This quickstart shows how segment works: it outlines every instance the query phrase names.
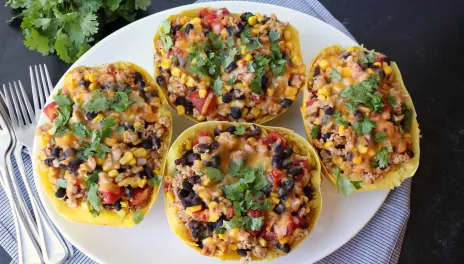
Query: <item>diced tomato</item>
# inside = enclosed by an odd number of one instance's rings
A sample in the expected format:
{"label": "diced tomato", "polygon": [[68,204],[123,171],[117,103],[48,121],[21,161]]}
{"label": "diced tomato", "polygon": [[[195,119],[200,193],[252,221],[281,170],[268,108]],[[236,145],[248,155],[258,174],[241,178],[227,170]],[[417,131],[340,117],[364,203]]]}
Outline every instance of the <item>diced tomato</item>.
{"label": "diced tomato", "polygon": [[216,115],[215,119],[219,121],[227,121],[228,119],[228,118],[221,115]]}
{"label": "diced tomato", "polygon": [[202,115],[206,116],[210,114],[215,108],[217,103],[217,97],[213,95],[210,103],[208,106],[206,111],[202,112],[203,106],[205,103],[208,96],[212,93],[212,89],[208,89],[208,93],[206,97],[204,98],[200,98],[199,93],[198,91],[195,91],[190,94],[189,97],[190,100],[194,106]]}
{"label": "diced tomato", "polygon": [[281,180],[284,176],[284,174],[281,170],[273,168],[271,168],[269,173],[271,177],[273,182],[273,186],[276,187],[280,186]]}
{"label": "diced tomato", "polygon": [[45,107],[43,111],[47,115],[49,119],[53,121],[54,120],[58,117],[58,107],[59,107],[56,102],[52,102],[46,106]]}
{"label": "diced tomato", "polygon": [[263,144],[268,145],[270,145],[279,140],[283,143],[282,139],[282,135],[277,132],[273,131],[269,133],[263,141]]}
{"label": "diced tomato", "polygon": [[192,217],[193,219],[198,221],[202,221],[206,222],[208,218],[207,214],[206,216],[206,211],[204,208],[203,210],[195,211],[197,212],[192,212]]}
{"label": "diced tomato", "polygon": [[257,96],[256,94],[252,94],[251,99],[252,99],[254,103],[258,104],[261,103],[264,98],[264,96]]}
{"label": "diced tomato", "polygon": [[121,189],[120,187],[119,192],[104,191],[100,191],[100,197],[103,205],[104,204],[112,204],[118,200],[122,197],[124,192],[122,188]]}
{"label": "diced tomato", "polygon": [[264,211],[258,210],[249,209],[247,214],[249,214],[247,215],[253,218],[256,218],[261,216],[265,213],[262,212]]}
{"label": "diced tomato", "polygon": [[219,35],[224,27],[223,23],[221,18],[217,18],[213,20],[210,20],[208,23],[211,30],[211,31],[217,35]]}
{"label": "diced tomato", "polygon": [[308,171],[310,171],[311,167],[308,161],[309,160],[297,160],[295,161],[294,162],[294,166],[300,166]]}
{"label": "diced tomato", "polygon": [[203,18],[204,17],[208,14],[209,14],[210,10],[209,12],[208,8],[205,8],[201,10],[197,13],[197,17]]}
{"label": "diced tomato", "polygon": [[201,142],[204,142],[203,138],[206,137],[210,137],[208,132],[199,132],[196,134],[196,138],[195,145]]}
{"label": "diced tomato", "polygon": [[230,15],[230,13],[227,8],[219,8],[221,9],[217,9],[216,12],[217,16],[221,18],[223,18],[225,16]]}
{"label": "diced tomato", "polygon": [[226,215],[229,219],[233,217],[235,214],[234,209],[232,208],[228,208],[226,214]]}
{"label": "diced tomato", "polygon": [[131,200],[132,205],[139,205],[143,203],[148,198],[149,194],[149,189],[143,189],[139,188],[135,191],[134,195]]}
{"label": "diced tomato", "polygon": [[292,221],[288,223],[287,227],[286,234],[285,236],[289,236],[292,235],[292,234],[297,227],[296,226],[294,222],[295,221]]}
{"label": "diced tomato", "polygon": [[313,98],[315,99],[311,99],[306,102],[306,106],[309,107],[310,106],[318,100],[317,98]]}
{"label": "diced tomato", "polygon": [[276,236],[275,232],[271,231],[267,231],[266,233],[265,231],[264,238],[265,240],[270,241],[275,241],[277,240],[277,236]]}
{"label": "diced tomato", "polygon": [[176,41],[182,40],[186,39],[186,37],[185,33],[180,30],[178,30],[175,35],[174,37]]}
{"label": "diced tomato", "polygon": [[166,182],[164,182],[164,190],[166,191],[170,191],[170,184]]}

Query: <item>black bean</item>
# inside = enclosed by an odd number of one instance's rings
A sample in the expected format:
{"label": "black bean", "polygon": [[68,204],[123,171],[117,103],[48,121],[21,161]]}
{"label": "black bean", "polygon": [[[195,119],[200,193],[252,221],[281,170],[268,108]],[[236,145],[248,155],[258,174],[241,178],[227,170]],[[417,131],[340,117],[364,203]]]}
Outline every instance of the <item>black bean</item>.
{"label": "black bean", "polygon": [[290,251],[290,247],[288,243],[287,243],[283,245],[282,251],[285,253],[289,253]]}
{"label": "black bean", "polygon": [[364,117],[361,111],[357,109],[355,110],[353,111],[355,112],[353,112],[355,120],[359,122],[363,120]]}
{"label": "black bean", "polygon": [[192,176],[187,179],[187,181],[191,184],[189,185],[193,186],[200,181],[200,177],[196,175],[194,176]]}
{"label": "black bean", "polygon": [[182,184],[182,188],[189,191],[192,190],[193,185],[192,185],[187,179],[183,181]]}
{"label": "black bean", "polygon": [[151,91],[151,92],[146,93],[147,98],[151,98],[159,96],[158,95],[158,93],[156,92]]}
{"label": "black bean", "polygon": [[185,30],[185,34],[187,34],[187,36],[192,28],[193,30],[194,26],[193,25],[189,23],[189,24],[186,25]]}
{"label": "black bean", "polygon": [[193,165],[195,160],[201,160],[201,158],[200,154],[196,153],[193,153],[193,152],[191,149],[184,154],[184,157],[186,157],[186,164],[190,166]]}
{"label": "black bean", "polygon": [[280,215],[281,214],[285,212],[285,208],[284,204],[280,203],[279,204],[278,203],[274,209],[275,212]]}
{"label": "black bean", "polygon": [[293,148],[292,147],[288,147],[285,151],[285,155],[287,158],[291,156],[293,153]]}
{"label": "black bean", "polygon": [[290,159],[285,159],[282,164],[282,167],[285,169],[290,169],[293,165],[293,161],[289,160]]}
{"label": "black bean", "polygon": [[48,167],[52,167],[53,166],[53,162],[54,158],[48,158],[44,160],[44,164],[48,166]]}
{"label": "black bean", "polygon": [[231,26],[230,26],[226,28],[226,30],[231,38],[232,37],[235,35],[235,28]]}
{"label": "black bean", "polygon": [[215,140],[212,141],[210,146],[211,150],[214,150],[218,148],[219,146],[219,142]]}
{"label": "black bean", "polygon": [[81,161],[77,159],[73,159],[75,160],[71,160],[68,164],[68,167],[69,171],[73,174],[77,174],[77,171],[79,167],[82,162],[83,161]]}
{"label": "black bean", "polygon": [[197,246],[201,249],[203,249],[203,244],[201,240],[200,240],[196,242]]}
{"label": "black bean", "polygon": [[261,192],[262,192],[267,196],[269,195],[272,189],[272,184],[269,184],[266,186],[262,189],[261,188]]}
{"label": "black bean", "polygon": [[333,113],[333,108],[327,105],[323,108],[325,114],[328,115],[332,115]]}
{"label": "black bean", "polygon": [[144,168],[145,175],[146,175],[148,179],[150,179],[154,177],[153,168],[149,167],[145,165]]}
{"label": "black bean", "polygon": [[221,134],[221,130],[220,132],[219,128],[215,128],[214,131],[214,135],[215,137],[220,135]]}
{"label": "black bean", "polygon": [[121,209],[121,201],[120,199],[115,202],[114,203],[114,208],[116,211],[120,211]]}
{"label": "black bean", "polygon": [[142,141],[142,147],[146,149],[152,149],[153,145],[152,139],[146,139]]}
{"label": "black bean", "polygon": [[237,252],[240,256],[246,257],[247,255],[247,250],[243,249],[238,249]]}
{"label": "black bean", "polygon": [[134,195],[135,191],[135,190],[132,186],[128,185],[129,186],[126,186],[124,190],[125,190],[125,196],[130,197],[132,197]]}
{"label": "black bean", "polygon": [[160,66],[159,65],[158,70],[161,74],[163,71],[164,71],[162,67]]}
{"label": "black bean", "polygon": [[294,183],[294,180],[290,179],[286,181],[285,180],[282,184],[282,188],[283,187],[288,191],[286,192],[290,192],[293,189],[295,181]]}
{"label": "black bean", "polygon": [[171,31],[172,35],[176,35],[177,31],[178,31],[180,30],[182,26],[180,25],[176,25],[171,27]]}
{"label": "black bean", "polygon": [[193,114],[193,105],[189,104],[185,104],[187,105],[184,105],[185,111],[185,113],[190,115]]}
{"label": "black bean", "polygon": [[237,64],[236,61],[232,61],[224,70],[226,73],[230,73],[231,72],[237,68]]}
{"label": "black bean", "polygon": [[152,142],[154,149],[159,149],[161,146],[161,140],[159,138],[155,137],[153,137],[152,140]]}
{"label": "black bean", "polygon": [[67,157],[63,159],[65,159],[69,157],[72,157],[76,155],[76,149],[74,148],[68,148],[64,153],[64,155]]}
{"label": "black bean", "polygon": [[91,82],[90,81],[80,80],[78,83],[86,88],[88,88]]}
{"label": "black bean", "polygon": [[202,227],[201,229],[201,225],[200,227],[196,227],[192,229],[192,237],[195,238],[200,238],[202,236],[203,232]]}
{"label": "black bean", "polygon": [[103,204],[104,209],[109,210],[113,209],[113,205],[111,204]]}
{"label": "black bean", "polygon": [[281,144],[279,144],[274,147],[274,152],[278,154],[284,154],[284,150]]}
{"label": "black bean", "polygon": [[60,199],[65,197],[66,195],[66,188],[60,188],[62,187],[58,188],[56,192],[55,191],[55,196]]}
{"label": "black bean", "polygon": [[231,107],[230,112],[231,112],[231,116],[235,119],[239,119],[241,117],[242,113],[241,109],[237,107]]}
{"label": "black bean", "polygon": [[322,138],[325,142],[326,141],[331,137],[332,133],[333,132],[327,132],[329,133],[322,134]]}
{"label": "black bean", "polygon": [[341,145],[336,145],[335,148],[338,149],[344,149],[345,147],[345,145],[343,144]]}
{"label": "black bean", "polygon": [[198,147],[198,152],[202,154],[207,153],[210,149],[210,148],[209,144],[203,143],[201,144],[199,144]]}
{"label": "black bean", "polygon": [[252,124],[253,125],[250,125],[249,129],[252,135],[257,136],[261,135],[261,131],[262,132],[260,127],[256,125]]}
{"label": "black bean", "polygon": [[204,160],[203,163],[204,167],[211,167],[211,161],[207,160]]}
{"label": "black bean", "polygon": [[406,153],[410,158],[414,158],[414,152],[410,149],[406,151]]}
{"label": "black bean", "polygon": [[288,174],[292,176],[293,177],[300,175],[303,173],[304,173],[303,168],[299,167],[295,167],[291,168],[288,172]]}
{"label": "black bean", "polygon": [[237,27],[237,35],[239,35],[243,32],[245,28],[245,24],[240,22],[239,22],[236,27]]}
{"label": "black bean", "polygon": [[313,196],[313,190],[311,186],[305,186],[303,189],[303,191],[306,197],[308,197],[309,200],[312,200]]}
{"label": "black bean", "polygon": [[201,198],[192,190],[182,189],[178,191],[178,196],[181,201],[183,206],[186,207],[188,207],[198,205],[202,203]]}
{"label": "black bean", "polygon": [[191,229],[193,229],[199,226],[199,223],[195,220],[191,220],[188,224],[188,228]]}
{"label": "black bean", "polygon": [[134,72],[134,84],[136,84],[140,87],[138,88],[144,88],[145,86],[145,82],[143,81],[143,77],[141,73],[137,72]]}
{"label": "black bean", "polygon": [[92,112],[85,112],[85,116],[87,120],[91,120],[96,117],[97,114]]}
{"label": "black bean", "polygon": [[389,66],[391,64],[392,60],[390,57],[386,57],[382,59],[382,61],[387,63]]}
{"label": "black bean", "polygon": [[186,101],[185,97],[182,97],[180,96],[176,98],[175,103],[177,105],[185,105]]}
{"label": "black bean", "polygon": [[314,76],[315,77],[319,75],[320,73],[320,68],[318,65],[315,69]]}
{"label": "black bean", "polygon": [[283,166],[283,160],[282,155],[274,155],[272,158],[272,166],[275,168],[281,169]]}
{"label": "black bean", "polygon": [[282,186],[278,188],[277,192],[280,199],[284,200],[288,199],[288,192],[286,188]]}
{"label": "black bean", "polygon": [[240,18],[243,22],[247,23],[248,17],[253,16],[253,14],[249,12],[247,12],[243,13],[240,17]]}
{"label": "black bean", "polygon": [[218,155],[213,155],[211,158],[211,163],[212,167],[219,168],[220,164],[220,156]]}
{"label": "black bean", "polygon": [[342,56],[343,59],[347,59],[351,54],[348,52],[344,52]]}
{"label": "black bean", "polygon": [[232,101],[233,97],[231,92],[229,92],[225,93],[222,97],[222,102],[226,103],[230,103]]}
{"label": "black bean", "polygon": [[125,121],[124,126],[127,130],[131,130],[135,128],[133,126],[130,122],[126,122]]}
{"label": "black bean", "polygon": [[164,77],[160,75],[161,76],[157,76],[156,79],[157,84],[164,88],[165,86],[166,88],[166,85]]}
{"label": "black bean", "polygon": [[235,126],[231,126],[227,128],[226,132],[228,132],[232,134],[234,133],[236,129]]}
{"label": "black bean", "polygon": [[60,163],[59,166],[62,170],[63,169],[67,170],[68,168],[68,166],[66,164]]}
{"label": "black bean", "polygon": [[351,152],[347,152],[345,155],[346,160],[351,161],[353,157],[353,153]]}
{"label": "black bean", "polygon": [[383,70],[379,68],[375,69],[376,74],[380,79],[384,78],[385,74]]}
{"label": "black bean", "polygon": [[178,158],[180,159],[176,159],[175,162],[176,165],[186,165],[186,158]]}
{"label": "black bean", "polygon": [[263,75],[261,79],[261,86],[263,91],[266,91],[268,87],[268,83],[269,79],[266,75]]}
{"label": "black bean", "polygon": [[280,105],[283,107],[287,108],[291,106],[292,102],[292,100],[286,98],[281,100],[280,101]]}

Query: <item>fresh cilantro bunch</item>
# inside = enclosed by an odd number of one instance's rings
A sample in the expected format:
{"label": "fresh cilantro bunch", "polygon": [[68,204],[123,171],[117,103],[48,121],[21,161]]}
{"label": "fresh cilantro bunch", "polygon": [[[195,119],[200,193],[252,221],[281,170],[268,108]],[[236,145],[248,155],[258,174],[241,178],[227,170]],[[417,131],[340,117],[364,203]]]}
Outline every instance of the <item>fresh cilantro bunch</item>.
{"label": "fresh cilantro bunch", "polygon": [[25,38],[24,45],[30,49],[37,51],[45,55],[55,52],[62,60],[68,63],[74,62],[88,50],[101,36],[96,34],[107,24],[120,17],[130,22],[134,21],[137,11],[146,9],[151,4],[151,0],[69,0],[49,0],[45,1],[25,0],[10,0],[6,3],[13,9],[22,9],[22,12],[17,16],[12,18],[10,21],[18,18],[22,18],[21,28]]}

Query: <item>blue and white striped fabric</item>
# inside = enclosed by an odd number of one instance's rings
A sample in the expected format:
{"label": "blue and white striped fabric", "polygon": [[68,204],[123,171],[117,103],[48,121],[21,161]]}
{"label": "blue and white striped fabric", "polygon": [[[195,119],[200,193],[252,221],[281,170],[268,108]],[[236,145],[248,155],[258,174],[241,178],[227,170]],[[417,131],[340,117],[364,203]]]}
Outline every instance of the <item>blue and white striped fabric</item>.
{"label": "blue and white striped fabric", "polygon": [[[385,202],[373,218],[362,231],[346,244],[330,255],[317,263],[323,264],[354,263],[397,263],[398,261],[404,234],[409,216],[409,207],[411,187],[411,179],[404,182],[400,187],[390,192]],[[316,0],[293,0],[289,1],[281,0],[255,0],[255,2],[262,2],[291,8],[310,15],[319,19],[335,27],[347,35],[354,40],[356,40],[341,23],[333,17],[327,9],[320,3]],[[17,246],[13,221],[8,202],[3,189],[0,189],[0,244],[12,258],[12,263],[18,263]],[[91,264],[96,263],[75,248],[75,257],[67,263]],[[23,155],[28,176],[31,182],[33,181],[32,164],[28,154]],[[21,190],[26,193],[25,187],[20,180],[19,173],[13,158],[15,173],[20,183]],[[206,0],[201,2],[211,2],[211,0]],[[29,207],[31,203],[27,200]]]}

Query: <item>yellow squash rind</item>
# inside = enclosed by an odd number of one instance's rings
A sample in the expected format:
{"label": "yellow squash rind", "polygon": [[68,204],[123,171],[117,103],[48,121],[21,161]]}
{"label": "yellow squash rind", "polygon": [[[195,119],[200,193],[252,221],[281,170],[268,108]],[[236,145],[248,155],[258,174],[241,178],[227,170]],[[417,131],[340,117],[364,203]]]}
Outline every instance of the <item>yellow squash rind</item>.
{"label": "yellow squash rind", "polygon": [[[402,93],[406,96],[405,101],[406,105],[410,108],[413,113],[413,119],[410,131],[412,142],[412,149],[414,153],[414,157],[409,162],[402,164],[395,169],[386,173],[383,178],[377,179],[374,184],[364,183],[366,182],[361,183],[361,187],[358,191],[362,192],[382,189],[387,190],[400,186],[403,181],[409,178],[413,177],[419,165],[420,155],[420,148],[419,144],[420,138],[420,132],[419,125],[417,121],[417,115],[411,98],[404,84],[401,74],[397,65],[395,62],[391,62],[391,67],[393,71],[394,81],[399,81],[402,85]],[[304,122],[306,115],[306,102],[308,99],[310,94],[309,90],[313,84],[313,79],[316,67],[315,62],[324,54],[331,54],[346,50],[339,45],[333,45],[325,48],[313,59],[310,65],[307,77],[308,85],[304,92],[302,104],[300,109],[308,140],[311,142],[311,139],[309,127]],[[321,161],[323,175],[336,187],[336,176],[329,172]],[[358,180],[355,178],[350,178],[350,180]],[[357,49],[362,47],[353,47]]]}
{"label": "yellow squash rind", "polygon": [[[159,67],[161,62],[160,58],[162,57],[160,53],[156,48],[156,43],[160,38],[159,29],[158,29],[153,39],[154,65],[154,69],[155,77],[160,75]],[[291,42],[293,43],[294,49],[299,56],[301,56],[301,50],[299,38],[299,33],[297,29],[291,25],[288,25],[287,30],[291,32]],[[172,21],[179,17],[185,16],[194,18],[199,11],[207,7],[200,8],[183,11],[178,14],[172,15],[167,18],[167,20]],[[254,120],[253,123],[258,124],[262,124],[276,118],[281,115],[291,107],[281,109],[283,111],[277,115],[271,115]],[[169,99],[169,94],[167,88],[160,87],[156,82],[155,84],[164,94]],[[185,114],[183,115],[193,121],[198,123],[203,121],[200,121],[192,115]],[[302,90],[306,89],[306,84],[300,88],[294,98],[298,98]],[[176,111],[176,106],[168,100],[170,106]],[[296,100],[291,104],[293,105]]]}
{"label": "yellow squash rind", "polygon": [[[113,211],[102,210],[99,216],[95,217],[89,212],[89,207],[88,203],[82,203],[76,208],[72,208],[67,205],[65,201],[56,198],[55,195],[52,184],[49,180],[46,172],[42,171],[39,166],[39,174],[41,182],[46,194],[59,214],[66,219],[72,222],[94,225],[99,225],[123,227],[133,227],[135,224],[132,218],[133,213],[128,213],[123,217]],[[167,101],[163,94],[154,83],[153,79],[149,73],[141,67],[132,63],[124,61],[119,61],[112,64],[117,68],[125,69],[130,68],[141,73],[148,85],[155,87],[158,91],[159,97],[165,107],[161,107],[159,110],[161,116],[169,117],[171,120],[171,125],[168,129],[167,134],[163,136],[162,141],[167,143],[168,147],[171,140],[172,130],[172,122],[171,113],[167,106]],[[162,183],[160,180],[160,183],[154,188],[151,200],[142,210],[143,215],[146,215],[155,202]],[[159,171],[164,171],[167,154],[163,155],[162,164]],[[87,66],[79,66],[78,68],[85,67]],[[72,71],[77,68],[69,70]]]}
{"label": "yellow squash rind", "polygon": [[[312,185],[318,188],[315,190],[313,200],[309,203],[312,205],[310,225],[308,232],[312,230],[320,214],[322,207],[322,196],[320,187],[321,183],[321,164],[317,153],[313,147],[302,137],[291,130],[285,128],[265,126],[259,125],[263,132],[274,131],[288,135],[287,141],[291,145],[300,150],[300,154],[307,157],[312,167],[316,171],[311,179]],[[212,132],[220,124],[227,126],[231,125],[249,127],[251,123],[240,122],[242,123],[222,121],[210,121],[194,125],[183,132],[173,143],[168,154],[168,162],[165,167],[164,177],[171,177],[176,169],[175,160],[181,157],[184,152],[187,151],[185,142],[189,141],[194,143],[197,132],[204,131]],[[200,253],[201,250],[194,242],[190,241],[187,228],[177,216],[178,209],[171,202],[165,190],[165,208],[169,224],[172,231],[186,244]],[[223,260],[239,260],[240,258],[236,251],[232,252],[228,251],[223,256],[217,257]],[[274,254],[268,254],[266,260],[271,260],[283,255],[282,253],[273,251]],[[297,244],[292,246],[293,251],[304,239]],[[253,260],[259,260],[254,257]]]}

